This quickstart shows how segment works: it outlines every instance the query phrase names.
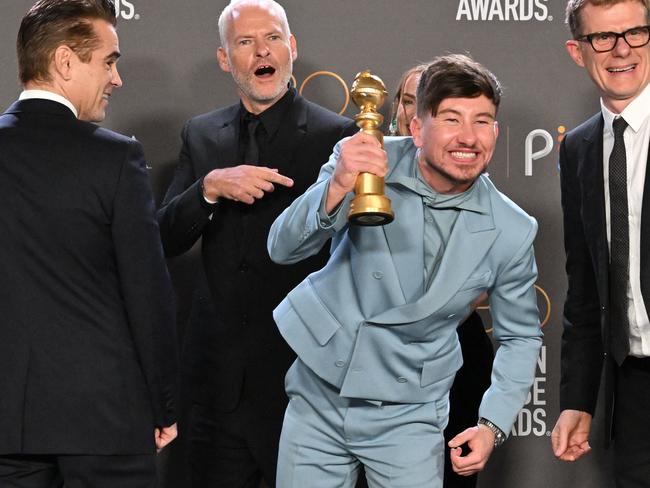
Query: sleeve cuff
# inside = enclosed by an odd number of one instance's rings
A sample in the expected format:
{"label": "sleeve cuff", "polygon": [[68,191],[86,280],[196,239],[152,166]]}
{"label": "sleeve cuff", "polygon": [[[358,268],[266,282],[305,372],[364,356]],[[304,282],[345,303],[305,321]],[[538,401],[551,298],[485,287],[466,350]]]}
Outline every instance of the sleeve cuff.
{"label": "sleeve cuff", "polygon": [[204,196],[203,176],[199,181],[199,184],[197,185],[199,198],[201,203],[201,206],[205,209],[211,212],[214,211],[219,203],[219,200],[213,201]]}
{"label": "sleeve cuff", "polygon": [[337,223],[341,222],[341,219],[345,219],[345,216],[341,217],[343,207],[346,200],[345,199],[340,202],[330,214],[327,213],[325,208],[329,187],[329,180],[325,186],[318,211],[318,219],[320,228],[326,230],[337,227]]}

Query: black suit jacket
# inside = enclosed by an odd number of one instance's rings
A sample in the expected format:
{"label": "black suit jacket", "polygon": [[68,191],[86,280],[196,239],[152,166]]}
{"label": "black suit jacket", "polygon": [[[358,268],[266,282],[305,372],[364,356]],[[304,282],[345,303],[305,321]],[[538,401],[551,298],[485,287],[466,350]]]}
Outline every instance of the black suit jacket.
{"label": "black suit jacket", "polygon": [[51,454],[141,454],[154,452],[153,427],[173,424],[176,367],[175,322],[172,290],[164,259],[141,145],[128,138],[76,119],[65,105],[45,100],[27,100],[14,103],[0,118],[0,276],[0,454],[22,453]]}
{"label": "black suit jacket", "polygon": [[182,147],[178,167],[158,215],[166,255],[170,257],[186,252],[201,237],[204,276],[200,276],[185,343],[183,364],[189,375],[193,401],[222,411],[229,411],[237,407],[242,394],[260,409],[260,414],[275,418],[283,412],[286,402],[283,385],[284,374],[295,357],[278,332],[271,311],[308,274],[324,265],[328,257],[327,250],[296,265],[286,266],[273,263],[267,254],[266,243],[269,228],[279,214],[315,181],[320,168],[327,160],[336,142],[358,130],[351,120],[337,115],[296,95],[269,149],[271,159],[262,163],[295,180],[292,189],[277,185],[275,191],[266,195],[251,206],[226,199],[214,205],[207,204],[202,195],[201,181],[213,169],[239,165],[239,104],[198,116],[187,123],[182,134]]}
{"label": "black suit jacket", "polygon": [[[613,380],[616,365],[610,353],[610,340],[612,328],[620,325],[609,321],[609,303],[608,270],[609,256],[606,225],[603,170],[603,116],[599,113],[567,134],[561,145],[560,154],[561,185],[567,272],[568,278],[568,293],[564,308],[564,331],[562,341],[562,370],[560,397],[561,409],[574,409],[594,413],[597,400],[603,362],[605,362],[605,389],[607,426],[608,438],[611,431],[611,419],[614,390]],[[642,207],[641,238],[641,272],[642,293],[645,303],[650,303],[650,198],[649,191],[644,191]],[[650,171],[646,171],[645,188],[650,190]]]}

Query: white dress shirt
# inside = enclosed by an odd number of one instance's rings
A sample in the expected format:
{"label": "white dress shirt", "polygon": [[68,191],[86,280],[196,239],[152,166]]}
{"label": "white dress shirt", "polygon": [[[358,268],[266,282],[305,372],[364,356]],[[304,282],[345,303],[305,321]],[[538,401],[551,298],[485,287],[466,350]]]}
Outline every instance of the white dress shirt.
{"label": "white dress shirt", "polygon": [[603,163],[604,189],[608,245],[611,241],[609,185],[609,159],[614,146],[613,120],[620,115],[628,124],[624,134],[626,152],[627,182],[629,226],[629,256],[628,307],[630,347],[630,355],[641,357],[650,356],[650,323],[641,292],[640,267],[641,214],[650,136],[650,85],[648,85],[637,98],[630,103],[621,114],[615,114],[605,107],[601,99],[601,109],[604,120],[603,141]]}

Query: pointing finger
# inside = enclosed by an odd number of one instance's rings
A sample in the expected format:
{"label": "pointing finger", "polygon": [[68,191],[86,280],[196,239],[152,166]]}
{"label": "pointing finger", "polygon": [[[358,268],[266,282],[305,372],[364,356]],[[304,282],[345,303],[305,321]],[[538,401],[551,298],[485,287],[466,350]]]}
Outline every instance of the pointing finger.
{"label": "pointing finger", "polygon": [[258,169],[262,170],[258,176],[263,179],[267,181],[272,183],[279,184],[286,187],[292,187],[294,183],[292,179],[279,173],[278,169],[273,169],[264,167]]}

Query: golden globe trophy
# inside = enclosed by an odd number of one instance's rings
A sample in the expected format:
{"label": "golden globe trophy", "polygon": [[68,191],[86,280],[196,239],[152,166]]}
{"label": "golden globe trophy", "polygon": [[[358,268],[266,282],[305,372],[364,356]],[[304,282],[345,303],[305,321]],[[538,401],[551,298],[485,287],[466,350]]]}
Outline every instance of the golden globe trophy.
{"label": "golden globe trophy", "polygon": [[[394,214],[391,208],[391,203],[384,193],[384,179],[370,173],[359,173],[355,185],[355,196],[351,203],[348,219],[353,224],[365,226],[376,226],[388,224],[394,220]],[[362,131],[377,138],[383,149],[383,134],[379,129],[385,118],[376,110],[382,106],[388,94],[382,80],[366,70],[357,74],[350,91],[352,99],[356,106],[360,108],[361,112],[355,116],[355,121]]]}

